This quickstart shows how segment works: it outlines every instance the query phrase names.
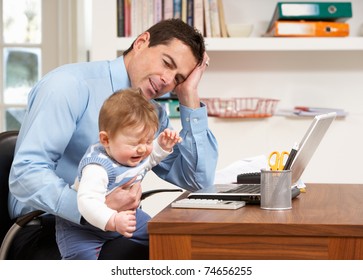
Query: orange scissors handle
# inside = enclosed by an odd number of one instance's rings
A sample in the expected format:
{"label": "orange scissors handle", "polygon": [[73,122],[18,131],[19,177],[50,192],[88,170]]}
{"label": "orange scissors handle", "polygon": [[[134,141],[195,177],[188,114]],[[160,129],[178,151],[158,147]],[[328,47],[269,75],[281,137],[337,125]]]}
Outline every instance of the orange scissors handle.
{"label": "orange scissors handle", "polygon": [[283,170],[284,168],[285,163],[289,155],[289,153],[290,152],[284,151],[280,153],[278,151],[274,151],[272,152],[271,152],[268,159],[268,163],[272,171],[273,170]]}

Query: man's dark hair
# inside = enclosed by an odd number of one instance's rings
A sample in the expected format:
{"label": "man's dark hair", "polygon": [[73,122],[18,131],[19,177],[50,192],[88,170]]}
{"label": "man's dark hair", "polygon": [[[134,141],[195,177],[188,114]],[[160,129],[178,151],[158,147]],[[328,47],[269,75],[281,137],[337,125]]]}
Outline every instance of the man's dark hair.
{"label": "man's dark hair", "polygon": [[[180,19],[169,19],[158,22],[145,31],[150,33],[150,40],[149,47],[156,46],[162,44],[167,45],[172,39],[177,39],[189,46],[193,54],[197,61],[197,64],[200,65],[203,60],[205,49],[205,45],[203,36],[198,30],[184,22]],[[125,55],[131,51],[133,44],[122,54]]]}

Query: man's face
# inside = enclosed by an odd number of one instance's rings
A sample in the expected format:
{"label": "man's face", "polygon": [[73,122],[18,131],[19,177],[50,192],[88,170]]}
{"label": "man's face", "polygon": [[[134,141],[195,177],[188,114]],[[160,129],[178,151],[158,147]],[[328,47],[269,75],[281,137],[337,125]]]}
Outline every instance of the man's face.
{"label": "man's face", "polygon": [[189,75],[196,66],[197,62],[188,46],[176,39],[172,40],[168,45],[159,45],[149,48],[148,46],[149,42],[147,36],[146,36],[144,41],[136,42],[133,50],[134,53],[128,64],[128,71],[131,82],[131,86],[134,88],[140,88],[147,99],[154,99],[163,95],[168,92],[172,91],[177,85],[185,81]]}

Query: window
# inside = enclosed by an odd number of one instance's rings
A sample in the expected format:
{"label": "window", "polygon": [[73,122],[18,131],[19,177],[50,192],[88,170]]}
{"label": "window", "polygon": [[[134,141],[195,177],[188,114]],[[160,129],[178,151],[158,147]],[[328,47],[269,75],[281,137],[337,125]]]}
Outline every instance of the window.
{"label": "window", "polygon": [[0,131],[11,130],[18,130],[24,117],[28,94],[33,85],[46,73],[59,65],[75,61],[76,47],[71,44],[74,40],[76,32],[76,28],[70,28],[75,26],[74,16],[76,12],[76,1],[68,0],[54,0],[50,1],[42,0],[0,0],[1,10],[0,20],[1,24],[0,37],[0,45],[2,49],[0,53],[1,60],[0,67]]}

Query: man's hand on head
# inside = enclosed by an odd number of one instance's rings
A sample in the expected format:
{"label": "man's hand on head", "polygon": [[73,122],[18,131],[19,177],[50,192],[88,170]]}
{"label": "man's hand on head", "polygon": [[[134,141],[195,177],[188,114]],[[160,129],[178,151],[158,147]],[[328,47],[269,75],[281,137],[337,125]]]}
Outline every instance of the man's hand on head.
{"label": "man's hand on head", "polygon": [[197,65],[184,82],[176,86],[174,92],[177,96],[179,100],[180,104],[193,109],[200,107],[200,99],[198,93],[198,89],[199,83],[202,77],[204,72],[209,64],[209,56],[205,52],[202,63],[199,65]]}

